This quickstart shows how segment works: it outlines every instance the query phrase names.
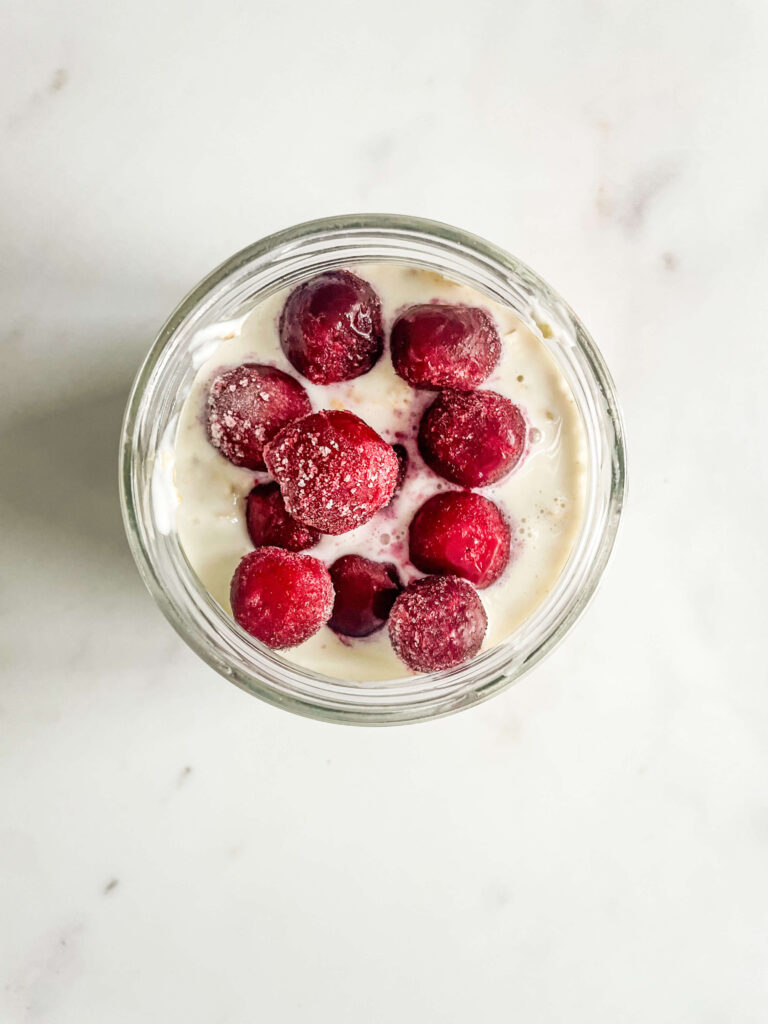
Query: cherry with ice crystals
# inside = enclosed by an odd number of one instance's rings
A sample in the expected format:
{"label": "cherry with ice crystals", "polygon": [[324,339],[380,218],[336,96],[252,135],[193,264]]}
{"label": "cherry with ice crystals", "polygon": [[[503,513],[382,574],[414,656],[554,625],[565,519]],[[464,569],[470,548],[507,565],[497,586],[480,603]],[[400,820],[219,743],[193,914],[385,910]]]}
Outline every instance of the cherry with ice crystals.
{"label": "cherry with ice crystals", "polygon": [[328,624],[331,629],[340,634],[352,637],[363,637],[372,634],[385,624],[393,604],[402,588],[396,567],[390,563],[376,562],[355,554],[340,556],[329,569],[334,586],[335,598],[332,614]]}
{"label": "cherry with ice crystals", "polygon": [[393,366],[398,375],[414,387],[429,390],[448,388],[459,390],[471,390],[477,388],[490,374],[500,358],[501,340],[491,317],[483,308],[432,303],[412,306],[399,316],[392,329],[390,343]]}
{"label": "cherry with ice crystals", "polygon": [[482,390],[473,392],[444,391],[423,414],[418,433],[418,448],[428,466],[445,479],[465,487],[483,487],[499,481],[516,467],[525,451],[526,441],[526,421],[520,409],[508,399],[492,391]]}
{"label": "cherry with ice crystals", "polygon": [[280,318],[279,333],[282,350],[293,366],[305,377],[316,384],[327,384],[354,379],[369,371],[380,358],[383,348],[383,332],[380,300],[370,284],[348,271],[332,270],[321,274],[298,286],[288,296]]}
{"label": "cherry with ice crystals", "polygon": [[487,617],[479,596],[469,583],[454,576],[430,576],[411,582],[396,600],[389,617],[389,636],[396,655],[415,672],[439,671],[460,665],[479,652],[487,627]]}
{"label": "cherry with ice crystals", "polygon": [[421,572],[455,575],[466,579],[480,589],[487,587],[499,577],[509,562],[511,546],[510,528],[497,505],[482,495],[466,491],[455,491],[435,494],[422,505],[413,517],[409,529],[409,552],[411,561]]}
{"label": "cherry with ice crystals", "polygon": [[246,363],[219,373],[211,383],[206,400],[205,419],[207,434],[210,442],[227,459],[235,465],[255,470],[264,469],[263,447],[281,429],[292,420],[311,412],[311,404],[303,386],[292,377],[275,367],[256,363]]}
{"label": "cherry with ice crystals", "polygon": [[246,498],[246,524],[250,538],[255,547],[273,546],[296,552],[313,547],[319,540],[319,531],[303,526],[291,517],[287,511],[277,483],[271,482],[256,485]]}
{"label": "cherry with ice crystals", "polygon": [[231,582],[230,599],[234,618],[243,629],[269,647],[277,650],[297,646],[313,636],[327,622],[332,610],[334,593],[331,578],[324,564],[313,556],[299,554],[267,545],[245,555],[238,565]]}
{"label": "cherry with ice crystals", "polygon": [[328,534],[341,534],[364,524],[391,500],[398,476],[398,460],[392,447],[361,419],[349,411],[331,410],[311,414],[287,426],[265,447],[265,461],[270,472],[279,485],[288,513],[302,524]]}

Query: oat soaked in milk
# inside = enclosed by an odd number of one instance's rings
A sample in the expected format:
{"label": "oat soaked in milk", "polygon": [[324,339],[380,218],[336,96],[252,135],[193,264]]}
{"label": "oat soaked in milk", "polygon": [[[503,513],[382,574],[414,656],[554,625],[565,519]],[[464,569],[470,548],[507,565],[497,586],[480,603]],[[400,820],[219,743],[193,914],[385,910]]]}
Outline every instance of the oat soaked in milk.
{"label": "oat soaked in milk", "polygon": [[[403,443],[409,454],[407,478],[391,505],[361,527],[339,536],[325,536],[308,553],[330,564],[342,555],[352,553],[396,565],[404,584],[420,575],[408,561],[407,527],[418,508],[430,495],[455,488],[426,467],[415,444],[419,420],[436,393],[414,390],[394,372],[387,349],[371,371],[354,380],[326,386],[314,385],[299,376],[280,350],[277,323],[289,289],[259,303],[243,321],[222,325],[218,345],[216,328],[205,329],[205,358],[183,407],[173,448],[163,454],[174,486],[167,489],[175,514],[180,540],[191,566],[214,598],[228,611],[230,580],[242,556],[253,549],[245,526],[245,498],[259,475],[228,463],[209,442],[203,420],[208,385],[219,370],[248,361],[270,364],[301,380],[314,409],[350,409],[391,443]],[[559,577],[577,537],[583,514],[587,464],[584,427],[569,387],[543,344],[507,309],[467,286],[454,283],[432,272],[390,264],[355,265],[354,273],[371,283],[381,299],[385,333],[403,308],[436,300],[482,307],[492,315],[502,340],[500,363],[481,387],[501,393],[521,408],[529,425],[530,451],[507,479],[478,491],[500,506],[512,525],[515,556],[497,581],[478,593],[489,618],[483,649],[495,646],[512,632],[540,605]],[[408,671],[392,650],[386,628],[364,639],[340,638],[326,626],[301,646],[279,652],[287,661],[340,679],[366,681],[401,677]]]}

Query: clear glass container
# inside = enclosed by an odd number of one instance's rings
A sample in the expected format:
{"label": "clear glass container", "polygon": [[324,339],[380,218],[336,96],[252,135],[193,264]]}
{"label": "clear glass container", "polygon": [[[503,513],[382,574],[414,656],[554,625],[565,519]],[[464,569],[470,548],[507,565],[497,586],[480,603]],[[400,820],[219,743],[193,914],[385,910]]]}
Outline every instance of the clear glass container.
{"label": "clear glass container", "polygon": [[[318,719],[359,724],[396,724],[444,715],[483,701],[518,680],[565,636],[592,597],[613,547],[625,495],[625,457],[622,423],[611,377],[591,337],[568,305],[528,267],[496,246],[451,226],[402,216],[356,214],[304,223],[263,239],[233,256],[208,276],[180,303],[160,332],[136,378],[128,404],[121,439],[121,501],[127,534],[140,574],[163,612],[188,645],[219,673],[249,692],[277,706]],[[180,410],[196,374],[195,338],[204,327],[238,317],[272,293],[329,268],[386,261],[426,268],[467,284],[508,307],[542,340],[568,381],[584,422],[589,455],[584,520],[567,564],[544,602],[507,640],[461,667],[441,672],[366,683],[342,681],[295,666],[245,633],[209,595],[186,560],[162,491],[162,474],[153,472],[164,442],[172,441]]]}

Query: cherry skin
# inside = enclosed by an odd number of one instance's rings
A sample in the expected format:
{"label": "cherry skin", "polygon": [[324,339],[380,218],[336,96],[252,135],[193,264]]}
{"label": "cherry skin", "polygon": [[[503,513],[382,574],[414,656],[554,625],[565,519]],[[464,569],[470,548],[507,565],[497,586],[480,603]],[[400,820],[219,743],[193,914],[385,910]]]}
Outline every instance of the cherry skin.
{"label": "cherry skin", "polygon": [[398,461],[398,474],[395,489],[393,493],[393,499],[401,489],[407,475],[409,464],[409,457],[408,452],[404,445],[397,443],[392,446]]}
{"label": "cherry skin", "polygon": [[389,635],[395,654],[414,672],[433,672],[455,667],[472,658],[480,650],[487,627],[487,617],[479,596],[470,584],[454,576],[428,576],[411,583],[396,600],[389,617]]}
{"label": "cherry skin", "polygon": [[498,506],[483,496],[472,492],[456,491],[435,494],[422,505],[412,519],[409,530],[409,550],[411,561],[421,572],[456,575],[467,580],[480,589],[486,588],[500,576],[509,562],[511,546],[511,531]]}
{"label": "cherry skin", "polygon": [[281,314],[279,329],[281,347],[291,364],[305,377],[314,383],[324,385],[353,379],[369,371],[380,358],[383,348],[383,332],[380,300],[370,284],[348,271],[334,270],[323,273],[300,285],[291,292]]}
{"label": "cherry skin", "polygon": [[246,500],[246,524],[250,538],[255,547],[274,546],[297,552],[313,547],[320,540],[318,531],[303,526],[291,517],[287,511],[278,486],[275,482],[256,485],[249,494]]}
{"label": "cherry skin", "polygon": [[498,482],[518,465],[525,451],[527,436],[526,422],[520,409],[506,398],[492,391],[482,390],[468,393],[443,391],[422,416],[418,436],[418,449],[428,466],[445,479],[465,487],[482,487]]}
{"label": "cherry skin", "polygon": [[269,647],[278,650],[297,646],[313,636],[329,619],[333,604],[333,585],[325,564],[312,556],[299,554],[275,547],[262,547],[242,557],[231,582],[230,599],[234,618],[243,629]]}
{"label": "cherry skin", "polygon": [[292,377],[280,370],[264,364],[246,363],[240,366],[222,371],[211,382],[206,402],[205,419],[207,434],[210,442],[227,459],[235,465],[256,470],[264,470],[263,446],[288,423],[311,412],[310,401],[302,385]]}
{"label": "cherry skin", "polygon": [[362,637],[370,635],[384,626],[394,602],[402,588],[396,567],[390,563],[376,562],[355,554],[340,556],[329,569],[335,592],[334,608],[328,624],[331,629],[340,634],[352,637]]}
{"label": "cherry skin", "polygon": [[412,307],[399,316],[392,329],[390,343],[392,360],[395,372],[415,388],[434,390],[449,388],[460,390],[474,390],[487,378],[498,362],[501,351],[501,341],[491,316],[482,308],[432,303]]}
{"label": "cherry skin", "polygon": [[332,410],[312,414],[292,423],[277,435],[265,448],[265,461],[270,472],[279,485],[288,513],[302,524],[328,534],[341,534],[365,523],[390,501],[395,488],[398,474],[398,460],[391,446],[360,418],[350,412]]}

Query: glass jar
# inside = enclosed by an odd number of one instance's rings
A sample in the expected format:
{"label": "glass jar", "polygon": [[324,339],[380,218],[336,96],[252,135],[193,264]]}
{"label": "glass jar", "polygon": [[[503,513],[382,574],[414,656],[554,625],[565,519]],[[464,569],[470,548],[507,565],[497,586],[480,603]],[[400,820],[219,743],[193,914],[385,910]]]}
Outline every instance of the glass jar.
{"label": "glass jar", "polygon": [[[509,254],[482,239],[441,223],[390,215],[352,215],[312,221],[269,236],[233,256],[203,280],[177,307],[159,334],[136,378],[127,408],[121,439],[121,501],[128,539],[142,577],[164,614],[190,647],[221,674],[250,693],[283,708],[320,719],[359,724],[402,723],[444,715],[483,701],[516,681],[556,645],[571,628],[594,593],[614,543],[625,494],[625,457],[622,424],[612,381],[598,349],[575,314],[534,272]],[[387,261],[429,269],[469,285],[509,308],[541,339],[567,380],[583,419],[587,441],[588,461],[585,509],[580,531],[564,570],[542,604],[507,640],[456,669],[377,682],[340,681],[289,663],[245,633],[205,590],[185,557],[163,492],[164,476],[155,470],[173,441],[179,413],[200,364],[201,330],[238,317],[272,293],[329,268]]]}

